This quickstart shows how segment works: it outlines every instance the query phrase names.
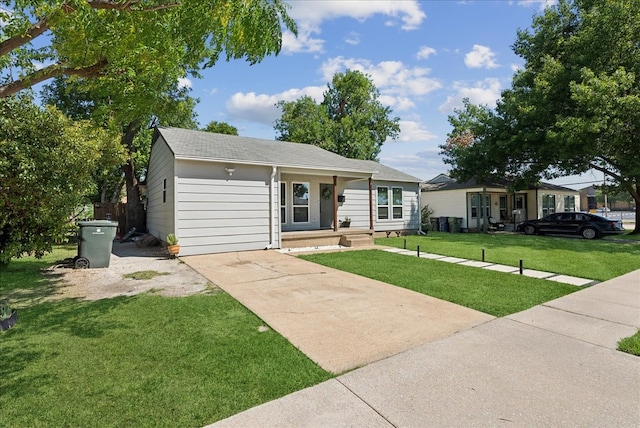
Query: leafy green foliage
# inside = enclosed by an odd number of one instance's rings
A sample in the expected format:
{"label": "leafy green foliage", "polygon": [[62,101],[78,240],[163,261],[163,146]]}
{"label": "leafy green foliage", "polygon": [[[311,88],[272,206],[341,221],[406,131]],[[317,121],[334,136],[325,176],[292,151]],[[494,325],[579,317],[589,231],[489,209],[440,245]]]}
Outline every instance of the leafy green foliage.
{"label": "leafy green foliage", "polygon": [[277,104],[283,111],[282,117],[276,122],[277,139],[314,145],[349,158],[372,160],[376,160],[383,144],[388,138],[395,139],[400,131],[397,117],[391,118],[391,109],[382,105],[378,99],[379,92],[369,77],[358,71],[348,70],[344,73],[336,73],[325,92],[323,101],[319,105],[310,97],[306,96],[292,102],[281,101]]}
{"label": "leafy green foliage", "polygon": [[474,136],[469,145],[451,144],[442,147],[446,162],[453,165],[452,175],[462,178],[512,177],[520,188],[542,179],[581,173],[593,169],[603,172],[636,200],[636,211],[640,205],[640,159],[637,155],[640,137],[640,2],[629,0],[598,2],[587,0],[561,0],[556,6],[548,8],[534,19],[531,31],[519,31],[513,50],[525,60],[524,68],[515,74],[511,88],[503,92],[495,113],[468,104],[449,119],[453,129],[449,135],[449,143],[456,143],[469,132]]}
{"label": "leafy green foliage", "polygon": [[12,259],[28,254],[33,254],[39,257],[50,250],[53,242],[64,239],[70,219],[75,210],[85,202],[85,196],[92,191],[91,175],[108,135],[86,122],[72,122],[54,108],[48,107],[43,109],[33,104],[32,100],[26,97],[0,99],[0,213],[0,264],[7,263]]}
{"label": "leafy green foliage", "polygon": [[207,124],[206,128],[201,129],[207,132],[225,134],[230,135],[238,135],[238,131],[237,128],[225,122],[212,121]]}

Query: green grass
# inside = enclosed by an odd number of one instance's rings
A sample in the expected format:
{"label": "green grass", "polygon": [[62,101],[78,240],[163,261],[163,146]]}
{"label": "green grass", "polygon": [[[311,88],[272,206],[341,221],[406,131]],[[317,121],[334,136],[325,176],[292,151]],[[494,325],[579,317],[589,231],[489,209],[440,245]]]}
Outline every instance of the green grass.
{"label": "green grass", "polygon": [[464,233],[454,234],[450,233],[431,232],[426,236],[414,236],[383,238],[376,239],[376,244],[402,248],[405,240],[408,249],[415,250],[419,244],[421,252],[426,252],[475,260],[482,260],[482,250],[485,249],[485,261],[513,266],[518,266],[521,258],[525,268],[539,270],[603,281],[640,268],[640,244],[635,242],[627,243],[608,240],[588,240],[570,237],[529,236],[516,234],[486,234]]}
{"label": "green grass", "polygon": [[518,312],[578,290],[575,286],[510,274],[503,273],[386,252],[376,250],[304,255],[300,258],[381,281],[445,300],[499,317]]}
{"label": "green grass", "polygon": [[618,342],[618,350],[638,356],[640,356],[640,329],[634,335],[623,339]]}
{"label": "green grass", "polygon": [[[324,371],[274,331],[259,332],[262,321],[226,293],[177,298],[168,298],[150,294],[101,300],[93,302],[68,299],[55,302],[42,302],[38,299],[22,300],[19,310],[19,322],[15,327],[0,334],[2,349],[0,407],[0,426],[203,426],[254,406],[329,379],[332,375]],[[43,277],[38,271],[54,260],[68,256],[66,249],[59,249],[41,262],[26,258],[13,261],[0,277],[0,301],[7,293],[19,295],[20,287],[36,287],[39,294],[51,293],[52,281]]]}

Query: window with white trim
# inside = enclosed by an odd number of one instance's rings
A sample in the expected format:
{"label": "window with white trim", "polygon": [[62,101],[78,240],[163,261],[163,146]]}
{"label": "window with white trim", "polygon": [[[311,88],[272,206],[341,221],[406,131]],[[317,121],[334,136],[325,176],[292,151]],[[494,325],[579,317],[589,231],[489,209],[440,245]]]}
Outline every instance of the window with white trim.
{"label": "window with white trim", "polygon": [[403,219],[403,188],[393,187],[392,190],[392,211],[393,219]]}
{"label": "window with white trim", "polygon": [[543,194],[542,197],[542,213],[543,217],[548,215],[551,214],[555,213],[555,195]]}
{"label": "window with white trim", "polygon": [[163,179],[162,188],[162,195],[163,203],[166,203],[167,195],[167,178]]}
{"label": "window with white trim", "polygon": [[280,209],[281,223],[285,224],[287,220],[286,217],[286,182],[281,182],[280,185]]}
{"label": "window with white trim", "polygon": [[400,187],[394,187],[390,188],[385,186],[379,186],[377,189],[377,216],[378,220],[401,219],[403,218],[403,189]]}
{"label": "window with white trim", "polygon": [[[471,218],[478,218],[478,214],[481,213],[480,209],[479,204],[481,200],[481,195],[475,194],[471,194]],[[490,218],[490,195],[485,195],[483,201],[483,208],[485,212],[485,218]]]}
{"label": "window with white trim", "polygon": [[293,209],[293,223],[309,223],[309,190],[310,188],[309,183],[292,183]]}
{"label": "window with white trim", "polygon": [[567,212],[575,211],[575,196],[564,196],[564,211]]}

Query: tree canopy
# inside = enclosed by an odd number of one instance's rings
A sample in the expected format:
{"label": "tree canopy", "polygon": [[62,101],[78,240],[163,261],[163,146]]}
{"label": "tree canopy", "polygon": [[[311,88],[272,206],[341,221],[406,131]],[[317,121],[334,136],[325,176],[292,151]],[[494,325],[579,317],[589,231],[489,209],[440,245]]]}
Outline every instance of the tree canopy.
{"label": "tree canopy", "polygon": [[62,75],[90,78],[111,77],[106,81],[93,82],[113,95],[129,96],[133,93],[144,96],[190,72],[196,74],[199,68],[213,66],[222,54],[227,60],[244,58],[251,63],[257,63],[267,55],[280,52],[282,40],[282,25],[296,33],[295,24],[287,14],[287,5],[280,0],[180,0],[52,0],[14,1],[2,0],[0,4],[0,20],[3,24],[0,28],[0,97],[8,96],[42,81]]}
{"label": "tree canopy", "polygon": [[503,92],[495,110],[467,103],[449,119],[452,127],[447,144],[442,147],[446,162],[452,165],[452,175],[462,179],[473,177],[512,178],[517,187],[533,184],[543,178],[551,179],[564,175],[583,173],[592,169],[600,171],[632,196],[636,203],[636,212],[640,207],[640,55],[640,2],[633,0],[613,0],[604,2],[591,0],[561,0],[556,6],[549,8],[534,18],[531,29],[518,32],[513,50],[525,60],[524,67],[514,75],[511,87]]}
{"label": "tree canopy", "polygon": [[24,254],[34,254],[38,257],[50,250],[53,242],[64,237],[73,213],[86,202],[85,195],[91,192],[92,183],[91,176],[104,144],[108,145],[111,137],[104,131],[94,127],[86,121],[71,121],[53,107],[42,108],[34,104],[31,98],[22,96],[0,99],[0,216],[0,266]]}
{"label": "tree canopy", "polygon": [[277,105],[282,109],[282,117],[276,121],[275,129],[278,133],[276,139],[281,140],[315,145],[327,150],[349,158],[372,160],[376,160],[383,144],[388,138],[396,139],[400,131],[398,117],[391,118],[392,111],[389,107],[383,106],[378,99],[380,94],[370,77],[358,71],[347,70],[346,73],[336,73],[324,94],[324,100],[318,105],[311,97],[306,96],[291,102],[280,101]]}
{"label": "tree canopy", "polygon": [[237,128],[225,122],[211,121],[202,130],[207,132],[225,134],[238,136],[238,132]]}

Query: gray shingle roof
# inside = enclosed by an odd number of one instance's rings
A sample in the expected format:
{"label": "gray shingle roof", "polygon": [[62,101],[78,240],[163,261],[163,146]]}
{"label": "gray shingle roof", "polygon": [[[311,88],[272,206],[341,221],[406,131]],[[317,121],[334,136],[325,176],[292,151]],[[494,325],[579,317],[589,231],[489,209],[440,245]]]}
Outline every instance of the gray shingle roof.
{"label": "gray shingle roof", "polygon": [[351,159],[346,158],[312,145],[268,140],[168,127],[160,127],[155,130],[161,135],[173,152],[176,158],[185,159],[196,159],[273,166],[366,173],[372,173],[378,170],[370,165]]}
{"label": "gray shingle roof", "polygon": [[381,181],[412,182],[420,183],[422,180],[418,178],[405,173],[390,167],[384,165],[374,161],[366,160],[353,160],[356,162],[360,163],[365,167],[367,166],[373,170],[378,171],[373,174],[373,179]]}

